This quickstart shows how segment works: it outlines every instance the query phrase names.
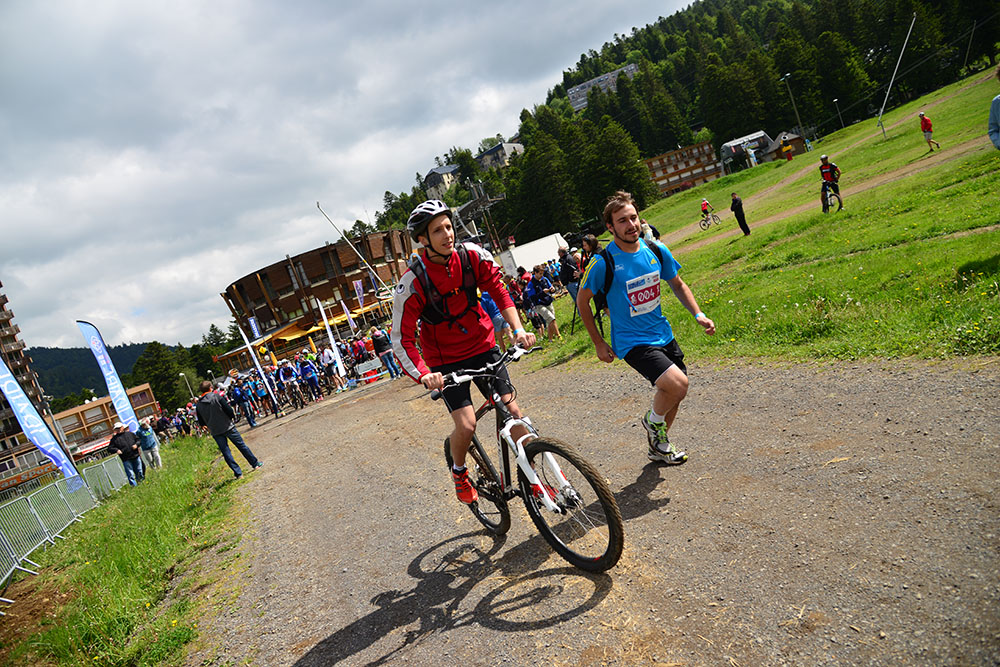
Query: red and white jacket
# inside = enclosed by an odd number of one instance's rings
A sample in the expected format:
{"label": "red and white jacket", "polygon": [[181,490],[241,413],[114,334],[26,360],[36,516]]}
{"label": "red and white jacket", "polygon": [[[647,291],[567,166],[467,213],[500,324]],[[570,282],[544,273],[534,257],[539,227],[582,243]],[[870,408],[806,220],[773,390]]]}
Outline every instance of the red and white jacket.
{"label": "red and white jacket", "polygon": [[[495,344],[493,323],[478,303],[456,322],[433,325],[419,321],[419,349],[417,342],[418,323],[427,300],[420,282],[411,270],[406,270],[394,290],[393,319],[391,337],[394,353],[406,373],[415,380],[430,372],[430,368],[463,360],[490,350]],[[461,262],[457,251],[453,251],[446,265],[437,264],[427,259],[426,250],[421,253],[428,278],[442,295],[450,295],[444,302],[449,314],[458,314],[465,310],[468,298],[462,287]],[[501,310],[513,307],[513,301],[501,282],[502,269],[484,249],[472,243],[465,243],[471,266],[480,290],[489,293]]]}

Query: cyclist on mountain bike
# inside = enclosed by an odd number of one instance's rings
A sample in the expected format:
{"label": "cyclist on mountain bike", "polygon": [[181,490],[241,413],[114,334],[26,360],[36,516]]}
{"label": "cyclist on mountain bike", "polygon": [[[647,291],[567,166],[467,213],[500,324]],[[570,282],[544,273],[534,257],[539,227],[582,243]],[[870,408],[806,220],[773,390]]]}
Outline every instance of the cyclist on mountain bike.
{"label": "cyclist on mountain bike", "polygon": [[703,198],[701,205],[702,218],[707,218],[710,211],[714,211],[714,207],[708,202],[707,198]]}
{"label": "cyclist on mountain bike", "polygon": [[824,213],[828,211],[827,190],[831,189],[835,194],[839,195],[839,180],[841,172],[835,163],[829,162],[829,157],[825,154],[821,156],[821,163],[820,170],[822,178],[821,197],[822,208]]}
{"label": "cyclist on mountain bike", "polygon": [[[535,335],[525,331],[512,301],[501,280],[502,270],[489,253],[473,243],[456,243],[451,210],[440,200],[428,200],[417,206],[408,219],[407,228],[411,238],[424,246],[395,287],[391,338],[394,352],[404,372],[429,389],[443,389],[444,374],[467,369],[476,369],[498,360],[501,355],[495,341],[492,321],[479,304],[476,288],[490,294],[513,331],[515,344],[528,349],[535,343]],[[444,388],[442,395],[455,425],[448,440],[453,461],[452,475],[459,501],[468,504],[475,502],[479,496],[470,481],[465,459],[477,423],[468,383]],[[509,389],[501,389],[502,400],[513,415],[520,418],[522,414]],[[503,370],[499,375],[501,387],[510,387],[508,374]],[[480,390],[488,398],[492,391],[477,379]],[[417,344],[419,323],[419,349]]]}

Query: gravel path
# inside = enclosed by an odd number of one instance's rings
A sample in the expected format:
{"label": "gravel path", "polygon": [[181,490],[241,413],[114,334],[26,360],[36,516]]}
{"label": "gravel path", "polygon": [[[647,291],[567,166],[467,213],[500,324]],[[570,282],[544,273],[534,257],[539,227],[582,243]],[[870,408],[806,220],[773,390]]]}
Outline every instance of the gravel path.
{"label": "gravel path", "polygon": [[671,436],[691,455],[687,465],[671,468],[648,464],[638,416],[648,407],[649,389],[630,368],[581,362],[530,372],[522,365],[512,368],[523,406],[544,433],[573,443],[607,477],[625,517],[626,547],[620,564],[604,575],[586,575],[567,566],[538,535],[519,502],[512,506],[512,529],[504,540],[493,541],[453,497],[440,449],[450,422],[440,407],[409,381],[386,382],[318,404],[250,433],[247,441],[267,465],[243,486],[252,526],[240,546],[246,567],[238,597],[201,623],[202,634],[213,641],[188,658],[191,665],[247,664],[277,666],[412,664],[699,665],[988,664],[1000,661],[998,474],[1000,361],[981,360],[953,363],[900,362],[691,367],[692,387]]}

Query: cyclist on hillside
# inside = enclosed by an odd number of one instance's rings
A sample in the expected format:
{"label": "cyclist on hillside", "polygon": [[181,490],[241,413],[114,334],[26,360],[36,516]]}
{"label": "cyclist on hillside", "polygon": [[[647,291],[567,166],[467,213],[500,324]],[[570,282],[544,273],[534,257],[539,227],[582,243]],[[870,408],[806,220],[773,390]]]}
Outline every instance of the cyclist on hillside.
{"label": "cyclist on hillside", "polygon": [[841,172],[835,163],[830,162],[828,157],[825,153],[821,158],[820,170],[822,179],[821,194],[821,201],[824,214],[828,211],[827,190],[831,188],[834,193],[839,195],[839,180]]}
{"label": "cyclist on hillside", "polygon": [[[497,361],[501,355],[495,341],[492,321],[479,304],[477,288],[489,293],[500,309],[502,317],[513,329],[514,343],[526,349],[534,345],[535,336],[525,331],[512,301],[501,280],[502,270],[489,253],[473,243],[456,243],[451,210],[440,200],[428,200],[417,206],[408,218],[407,229],[412,239],[424,247],[412,261],[395,288],[391,337],[395,354],[404,372],[430,390],[444,388],[444,374],[467,369],[476,369]],[[469,383],[446,387],[441,393],[455,425],[446,442],[449,446],[453,462],[452,475],[458,498],[463,503],[470,504],[479,499],[464,462],[476,424]],[[499,375],[501,398],[516,418],[522,414],[510,391],[509,377],[504,369]],[[490,386],[475,380],[484,396],[491,396]]]}
{"label": "cyclist on hillside", "polygon": [[708,202],[707,198],[703,198],[701,204],[701,208],[702,218],[708,218],[710,212],[714,212],[714,207]]}
{"label": "cyclist on hillside", "polygon": [[[666,246],[657,241],[650,243],[641,240],[641,224],[631,194],[619,190],[608,202],[602,215],[613,241],[588,264],[582,281],[577,304],[585,327],[593,342],[599,359],[610,364],[616,356],[623,359],[650,382],[655,389],[650,410],[640,420],[647,433],[650,460],[677,466],[687,460],[686,452],[675,450],[667,435],[689,386],[683,353],[662,310],[660,292],[661,281],[666,281],[678,300],[694,317],[710,336],[715,333],[715,324],[700,310],[691,290],[678,274],[680,266]],[[599,292],[606,298],[611,324],[611,346],[598,331],[590,306],[591,299]]]}

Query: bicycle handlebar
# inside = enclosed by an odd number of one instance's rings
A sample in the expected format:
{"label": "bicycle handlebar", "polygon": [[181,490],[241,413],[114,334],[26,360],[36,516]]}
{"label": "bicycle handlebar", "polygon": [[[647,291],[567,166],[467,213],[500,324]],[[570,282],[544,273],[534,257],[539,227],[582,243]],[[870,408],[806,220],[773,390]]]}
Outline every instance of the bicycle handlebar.
{"label": "bicycle handlebar", "polygon": [[[493,371],[509,362],[516,362],[521,357],[542,348],[538,346],[527,349],[515,345],[508,349],[497,362],[492,363],[478,369],[469,369],[462,373],[456,372],[444,374],[444,383],[445,387],[457,385],[472,381],[476,377],[492,374]],[[437,400],[441,398],[443,389],[435,389],[430,392],[431,400]]]}

